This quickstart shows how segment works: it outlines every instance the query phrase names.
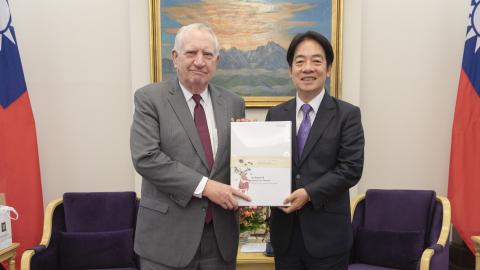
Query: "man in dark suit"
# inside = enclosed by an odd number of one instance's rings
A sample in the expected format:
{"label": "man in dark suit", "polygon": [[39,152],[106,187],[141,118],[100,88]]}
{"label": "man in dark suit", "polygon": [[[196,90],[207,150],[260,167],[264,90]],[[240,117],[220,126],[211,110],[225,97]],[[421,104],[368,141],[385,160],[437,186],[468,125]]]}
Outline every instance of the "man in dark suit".
{"label": "man in dark suit", "polygon": [[140,255],[141,270],[188,269],[235,269],[238,243],[238,215],[234,210],[238,209],[237,196],[249,200],[248,196],[230,186],[230,119],[244,118],[245,106],[242,98],[222,88],[209,83],[218,62],[219,48],[218,41],[212,29],[202,24],[191,24],[180,29],[176,36],[172,57],[178,80],[148,85],[135,92],[135,110],[131,133],[131,149],[133,162],[136,170],[142,177],[142,194],[138,214],[135,238],[135,252]]}
{"label": "man in dark suit", "polygon": [[271,229],[271,239],[275,254],[276,269],[282,270],[307,269],[312,270],[335,269],[347,269],[350,249],[353,241],[352,237],[349,189],[359,181],[363,169],[364,137],[359,108],[330,96],[325,89],[325,81],[330,74],[334,56],[332,47],[328,39],[316,32],[310,31],[296,35],[288,48],[287,57],[290,74],[297,91],[296,98],[272,108],[267,113],[266,121],[292,121],[293,154],[292,169],[292,193],[284,202],[292,204],[288,207],[272,209],[270,225]]}

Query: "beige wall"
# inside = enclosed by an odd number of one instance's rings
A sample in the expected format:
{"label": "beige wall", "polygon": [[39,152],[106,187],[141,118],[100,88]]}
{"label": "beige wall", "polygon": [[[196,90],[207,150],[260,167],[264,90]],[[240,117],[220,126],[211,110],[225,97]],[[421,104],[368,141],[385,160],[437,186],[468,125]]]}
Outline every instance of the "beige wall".
{"label": "beige wall", "polygon": [[48,202],[68,191],[93,191],[132,190],[134,174],[129,156],[129,127],[132,113],[131,92],[133,81],[132,69],[141,59],[131,59],[131,25],[138,23],[130,18],[131,7],[129,1],[103,0],[81,0],[69,1],[51,0],[37,1],[15,0],[10,3],[26,78],[36,122],[40,156],[44,201]]}
{"label": "beige wall", "polygon": [[362,192],[368,188],[406,188],[433,189],[444,196],[447,192],[451,129],[456,93],[460,69],[470,1],[405,0],[399,1],[370,0],[364,2],[362,9],[361,59],[360,70],[360,105],[362,109],[366,139],[366,154],[364,175],[358,189]]}
{"label": "beige wall", "polygon": [[[46,0],[40,1],[15,0],[10,2],[26,77],[36,121],[45,201],[49,201],[67,191],[139,190],[139,182],[132,168],[129,152],[129,128],[131,120],[133,90],[149,81],[148,22],[147,1]],[[344,0],[345,15],[344,32],[343,98],[361,107],[367,143],[364,175],[357,188],[360,193],[369,188],[425,188],[437,190],[441,194],[445,194],[447,189],[450,131],[468,13],[469,1],[406,0],[402,1],[368,0]],[[247,116],[262,120],[265,114],[265,109],[248,109]]]}
{"label": "beige wall", "polygon": [[[354,191],[362,193],[371,188],[432,189],[443,195],[447,194],[451,130],[456,92],[460,69],[470,1],[442,1],[441,5],[437,0],[407,0],[401,1],[367,0],[362,1],[344,0],[343,70],[343,99],[361,107],[366,140],[364,175]],[[265,111],[256,109],[248,112],[249,117],[260,119],[264,118]]]}

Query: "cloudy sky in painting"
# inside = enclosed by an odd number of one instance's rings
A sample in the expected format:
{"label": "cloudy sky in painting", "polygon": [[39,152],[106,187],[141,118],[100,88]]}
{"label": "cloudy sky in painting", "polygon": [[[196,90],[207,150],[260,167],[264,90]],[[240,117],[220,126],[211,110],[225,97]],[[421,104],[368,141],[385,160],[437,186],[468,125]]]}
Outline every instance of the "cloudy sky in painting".
{"label": "cloudy sky in painting", "polygon": [[286,49],[291,39],[296,33],[312,29],[320,32],[329,37],[331,36],[331,0],[305,0],[301,1],[269,0],[181,0],[161,0],[162,53],[164,57],[168,57],[174,40],[174,36],[180,26],[196,22],[204,22],[213,27],[219,39],[221,47],[228,49],[234,47],[243,50],[253,50],[260,46],[265,45],[270,41],[274,41]]}

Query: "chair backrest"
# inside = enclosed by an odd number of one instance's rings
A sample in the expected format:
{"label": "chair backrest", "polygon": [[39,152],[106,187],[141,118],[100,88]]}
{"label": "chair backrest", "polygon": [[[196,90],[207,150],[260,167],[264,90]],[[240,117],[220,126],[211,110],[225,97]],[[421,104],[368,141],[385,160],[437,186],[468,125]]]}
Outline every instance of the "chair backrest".
{"label": "chair backrest", "polygon": [[417,268],[422,253],[425,248],[435,243],[439,236],[442,225],[442,208],[441,203],[437,202],[435,192],[426,190],[384,190],[372,189],[367,191],[364,200],[357,204],[354,210],[352,224],[354,229],[355,243],[352,252],[352,263],[359,262],[396,268],[404,268],[413,269]]}
{"label": "chair backrest", "polygon": [[428,242],[430,231],[430,226],[432,221],[436,195],[434,191],[420,190],[385,190],[371,189],[366,192],[365,203],[364,223],[363,227],[370,230],[381,231],[424,231],[425,246]]}
{"label": "chair backrest", "polygon": [[137,268],[139,264],[133,249],[135,225],[138,208],[135,192],[94,192],[92,193],[65,193],[63,197],[63,205],[65,220],[65,231],[60,233],[60,249],[59,256],[61,269],[97,269]]}
{"label": "chair backrest", "polygon": [[137,210],[136,207],[136,194],[133,192],[95,192],[91,193],[65,193],[63,197],[63,201],[65,216],[66,232],[102,232],[129,229],[135,227]]}
{"label": "chair backrest", "polygon": [[44,231],[40,245],[33,247],[22,255],[22,269],[30,270],[38,270],[47,269],[51,270],[90,269],[140,269],[138,256],[134,252],[134,234],[139,203],[134,192],[95,192],[91,193],[65,193],[62,199],[56,199],[48,204],[45,213]]}

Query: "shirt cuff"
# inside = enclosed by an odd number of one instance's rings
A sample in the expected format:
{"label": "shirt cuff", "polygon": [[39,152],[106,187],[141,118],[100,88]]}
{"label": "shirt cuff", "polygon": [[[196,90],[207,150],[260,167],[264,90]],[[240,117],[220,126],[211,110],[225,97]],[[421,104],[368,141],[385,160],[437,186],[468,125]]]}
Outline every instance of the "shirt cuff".
{"label": "shirt cuff", "polygon": [[193,196],[200,198],[202,198],[202,194],[206,185],[208,178],[204,176],[199,183],[194,192]]}

